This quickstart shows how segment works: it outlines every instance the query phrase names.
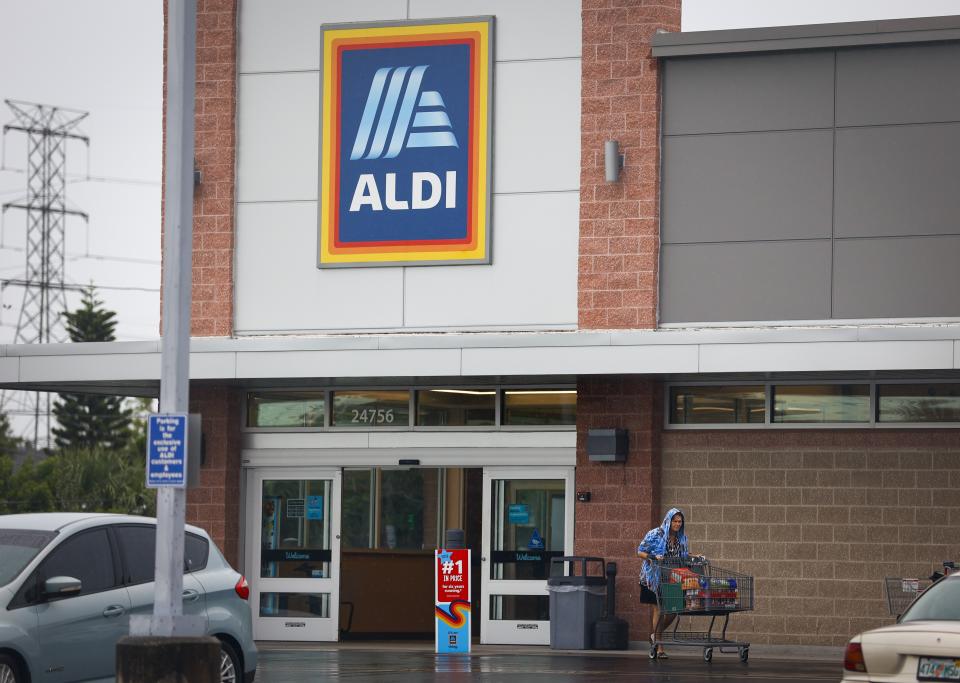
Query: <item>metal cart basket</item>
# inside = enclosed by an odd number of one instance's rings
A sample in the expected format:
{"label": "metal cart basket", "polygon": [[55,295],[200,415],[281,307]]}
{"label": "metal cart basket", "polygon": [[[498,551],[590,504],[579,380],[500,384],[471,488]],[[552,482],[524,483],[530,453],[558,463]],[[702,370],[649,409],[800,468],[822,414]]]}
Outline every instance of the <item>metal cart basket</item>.
{"label": "metal cart basket", "polygon": [[[656,659],[658,646],[665,644],[703,648],[703,661],[711,662],[714,648],[723,653],[737,653],[742,662],[748,661],[750,642],[727,639],[726,634],[730,613],[753,610],[754,598],[753,577],[714,566],[704,559],[665,558],[658,566],[660,580],[656,593],[660,613],[659,632],[669,616],[676,616],[671,628],[663,632],[660,638],[652,637],[650,648],[650,659]],[[680,628],[684,616],[690,624],[689,630]],[[705,630],[693,630],[694,625],[705,625]]]}
{"label": "metal cart basket", "polygon": [[885,577],[884,582],[888,608],[891,615],[899,617],[906,609],[932,582],[929,578],[905,578]]}

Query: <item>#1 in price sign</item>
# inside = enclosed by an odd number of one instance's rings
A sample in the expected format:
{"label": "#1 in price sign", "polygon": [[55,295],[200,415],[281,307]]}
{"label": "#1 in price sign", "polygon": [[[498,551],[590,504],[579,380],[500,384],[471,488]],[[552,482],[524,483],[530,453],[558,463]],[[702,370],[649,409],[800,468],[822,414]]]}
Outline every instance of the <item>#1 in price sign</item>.
{"label": "#1 in price sign", "polygon": [[471,645],[470,609],[471,605],[470,576],[470,549],[455,549],[451,550],[437,549],[435,553],[435,615],[436,627],[435,644],[437,653],[469,653]]}

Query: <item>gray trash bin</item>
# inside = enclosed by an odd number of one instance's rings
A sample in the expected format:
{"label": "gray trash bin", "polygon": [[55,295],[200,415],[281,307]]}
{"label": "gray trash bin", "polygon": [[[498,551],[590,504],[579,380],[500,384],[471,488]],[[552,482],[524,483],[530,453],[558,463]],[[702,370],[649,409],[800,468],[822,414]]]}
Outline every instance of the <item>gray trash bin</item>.
{"label": "gray trash bin", "polygon": [[[555,649],[592,649],[594,624],[603,616],[606,591],[606,579],[604,575],[604,559],[595,557],[568,556],[551,559],[550,575],[546,584],[549,595],[550,630],[550,648]],[[576,574],[572,571],[577,565],[580,569]],[[588,574],[588,570],[594,570],[594,575]]]}

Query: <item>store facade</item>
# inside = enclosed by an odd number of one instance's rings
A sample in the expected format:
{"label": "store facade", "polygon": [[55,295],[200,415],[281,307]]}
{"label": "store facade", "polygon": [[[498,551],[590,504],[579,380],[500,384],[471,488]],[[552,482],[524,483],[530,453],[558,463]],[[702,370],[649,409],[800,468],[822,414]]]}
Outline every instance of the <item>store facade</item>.
{"label": "store facade", "polygon": [[[753,643],[837,645],[859,630],[887,622],[881,577],[923,575],[960,550],[960,325],[956,153],[960,144],[960,98],[947,86],[960,63],[960,20],[953,18],[683,34],[678,3],[381,0],[356,7],[335,3],[199,3],[196,159],[204,181],[196,188],[191,404],[203,416],[205,451],[200,487],[188,495],[188,519],[207,528],[251,581],[258,639],[295,640],[423,636],[431,630],[431,556],[449,528],[463,528],[475,558],[474,624],[484,643],[548,643],[549,621],[545,580],[550,558],[564,554],[600,556],[618,563],[618,608],[637,642],[647,637],[647,612],[638,603],[636,542],[673,504],[685,509],[693,549],[756,578],[756,611],[735,622]],[[6,347],[0,365],[4,387],[151,394],[159,376],[159,343]],[[626,429],[626,459],[608,463],[587,450],[590,429]],[[615,140],[624,156],[622,172],[605,179],[605,142]]]}

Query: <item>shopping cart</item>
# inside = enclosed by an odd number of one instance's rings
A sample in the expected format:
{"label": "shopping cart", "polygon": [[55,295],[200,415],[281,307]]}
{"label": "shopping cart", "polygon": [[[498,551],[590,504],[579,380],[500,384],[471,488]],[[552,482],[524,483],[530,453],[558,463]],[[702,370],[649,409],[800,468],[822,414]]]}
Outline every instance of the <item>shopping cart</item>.
{"label": "shopping cart", "polygon": [[890,614],[894,616],[900,616],[912,602],[927,588],[933,583],[929,578],[887,577],[884,580],[888,607]]}
{"label": "shopping cart", "polygon": [[928,578],[890,577],[884,578],[884,584],[888,607],[890,614],[898,617],[905,612],[907,607],[927,588],[943,576],[960,571],[955,562],[951,561],[943,561],[943,570],[937,570]]}
{"label": "shopping cart", "polygon": [[[721,653],[737,653],[742,662],[748,661],[750,642],[728,639],[726,634],[730,613],[752,610],[754,601],[753,577],[714,566],[702,558],[677,559],[666,558],[659,565],[660,580],[656,593],[660,616],[660,621],[656,630],[660,631],[666,619],[672,615],[676,617],[671,628],[661,633],[661,638],[651,637],[650,658],[656,660],[658,647],[664,644],[679,646],[702,647],[704,662],[711,662],[714,648]],[[691,626],[689,630],[680,628],[684,616]],[[705,630],[694,630],[693,626],[706,624]]]}

